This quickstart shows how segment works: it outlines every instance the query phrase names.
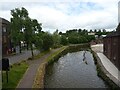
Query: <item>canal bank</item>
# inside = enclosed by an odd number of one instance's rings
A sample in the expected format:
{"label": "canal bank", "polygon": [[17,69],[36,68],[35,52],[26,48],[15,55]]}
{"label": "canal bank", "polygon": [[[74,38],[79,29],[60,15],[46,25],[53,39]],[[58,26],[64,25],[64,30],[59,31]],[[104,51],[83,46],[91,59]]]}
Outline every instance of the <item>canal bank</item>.
{"label": "canal bank", "polygon": [[102,78],[103,78],[104,81],[109,85],[111,89],[118,89],[120,86],[120,77],[119,79],[120,72],[110,61],[103,53],[103,44],[99,44],[95,45],[92,45],[91,47],[93,55],[95,59],[93,60],[95,60],[98,71],[98,75]]}

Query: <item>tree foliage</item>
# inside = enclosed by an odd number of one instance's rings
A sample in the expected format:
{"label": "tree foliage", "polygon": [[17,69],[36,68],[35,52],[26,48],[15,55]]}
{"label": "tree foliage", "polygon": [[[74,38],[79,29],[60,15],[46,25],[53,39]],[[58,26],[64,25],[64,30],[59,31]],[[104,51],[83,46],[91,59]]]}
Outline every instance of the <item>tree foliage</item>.
{"label": "tree foliage", "polygon": [[[12,18],[11,19],[11,37],[13,42],[15,46],[18,45],[19,45],[21,49],[21,41],[22,41],[27,45],[27,49],[31,49],[32,56],[34,56],[33,53],[33,46],[34,44],[36,48],[40,50],[48,50],[52,47],[58,47],[62,45],[73,44],[88,43],[92,41],[93,40],[95,40],[95,36],[96,35],[100,36],[104,34],[105,35],[109,33],[105,29],[101,30],[102,29],[96,30],[98,29],[92,30],[92,29],[88,31],[87,29],[77,29],[67,30],[66,33],[58,32],[58,29],[52,34],[42,31],[42,24],[40,23],[38,23],[37,19],[31,19],[29,16],[29,15],[28,11],[24,8],[22,7],[21,9],[17,8],[16,8],[12,10],[11,11]],[[89,33],[94,33],[96,34],[94,35],[88,35],[88,33]]]}
{"label": "tree foliage", "polygon": [[51,48],[54,43],[53,40],[52,35],[48,33],[44,33],[42,38],[43,42],[43,44],[42,48],[45,50],[49,50],[50,48],[50,46]]}
{"label": "tree foliage", "polygon": [[11,27],[11,37],[13,42],[15,46],[19,45],[20,49],[20,54],[21,52],[21,40],[22,42],[24,38],[23,37],[23,31],[22,31],[24,27],[24,22],[25,18],[29,17],[28,16],[28,13],[26,9],[22,7],[21,9],[17,8],[16,8],[12,10],[11,9],[11,14],[12,16],[10,25]]}
{"label": "tree foliage", "polygon": [[68,43],[68,38],[66,36],[62,35],[61,37],[60,44],[65,45],[69,44]]}
{"label": "tree foliage", "polygon": [[17,8],[16,8],[12,10],[11,11],[12,18],[11,19],[11,37],[15,45],[19,45],[20,47],[20,53],[21,51],[21,41],[24,41],[26,43],[27,47],[27,49],[30,47],[32,55],[33,57],[33,44],[35,44],[35,42],[36,32],[40,33],[42,29],[41,25],[43,24],[39,23],[38,22],[36,19],[31,19],[29,16],[28,11],[24,8],[22,7],[21,9]]}
{"label": "tree foliage", "polygon": [[56,48],[60,46],[60,36],[58,32],[58,28],[53,34],[52,36],[53,38],[53,43],[54,41],[53,47]]}

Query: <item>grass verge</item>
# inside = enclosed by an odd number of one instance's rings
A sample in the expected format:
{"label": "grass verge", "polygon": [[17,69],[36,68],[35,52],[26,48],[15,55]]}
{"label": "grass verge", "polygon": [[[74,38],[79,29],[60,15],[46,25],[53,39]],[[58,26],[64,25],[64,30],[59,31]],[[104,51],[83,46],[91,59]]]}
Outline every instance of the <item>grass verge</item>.
{"label": "grass verge", "polygon": [[55,57],[58,57],[59,59],[59,54],[67,48],[69,46],[63,46],[61,49],[55,52],[49,56],[46,60],[48,63],[55,60]]}
{"label": "grass verge", "polygon": [[37,55],[34,56],[34,58],[30,57],[26,60],[35,60],[40,58],[46,54],[50,52],[50,50],[46,50],[48,51],[43,51]]}
{"label": "grass verge", "polygon": [[10,71],[8,73],[8,82],[7,84],[6,77],[6,72],[3,72],[3,73],[2,77],[3,75],[3,81],[2,86],[3,90],[5,88],[16,88],[16,87],[19,82],[21,78],[21,76],[22,78],[24,74],[28,67],[28,64],[26,62],[22,62],[19,64],[15,64],[10,67]]}

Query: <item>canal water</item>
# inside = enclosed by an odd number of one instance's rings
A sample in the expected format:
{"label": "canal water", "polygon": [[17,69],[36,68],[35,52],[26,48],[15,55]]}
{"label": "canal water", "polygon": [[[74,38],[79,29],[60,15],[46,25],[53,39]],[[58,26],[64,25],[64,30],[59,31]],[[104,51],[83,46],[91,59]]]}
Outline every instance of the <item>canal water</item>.
{"label": "canal water", "polygon": [[59,60],[51,65],[48,66],[46,71],[45,80],[45,88],[106,88],[107,86],[101,78],[97,76],[96,66],[95,66],[92,54],[90,53],[92,52],[86,51],[78,51],[80,52],[69,53],[64,56],[60,58],[59,59]]}

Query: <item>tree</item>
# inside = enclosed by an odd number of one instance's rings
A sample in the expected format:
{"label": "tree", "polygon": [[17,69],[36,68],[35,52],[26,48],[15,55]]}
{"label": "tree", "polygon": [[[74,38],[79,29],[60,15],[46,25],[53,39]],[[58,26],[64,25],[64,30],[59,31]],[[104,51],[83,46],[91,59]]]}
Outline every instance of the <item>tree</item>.
{"label": "tree", "polygon": [[102,34],[101,30],[100,28],[96,34],[100,37]]}
{"label": "tree", "polygon": [[52,37],[53,35],[53,41],[54,43],[53,47],[56,48],[60,46],[60,36],[58,32],[58,28],[53,34]]}
{"label": "tree", "polygon": [[94,29],[94,33],[98,32],[96,31],[98,30]]}
{"label": "tree", "polygon": [[48,33],[44,33],[42,38],[43,42],[43,44],[42,48],[45,50],[49,50],[51,46],[52,48],[53,44],[53,40],[52,35]]}
{"label": "tree", "polygon": [[12,14],[11,23],[11,36],[15,46],[18,45],[19,45],[20,49],[20,54],[21,52],[21,41],[24,41],[27,45],[27,50],[28,50],[30,46],[32,57],[34,57],[33,50],[33,44],[41,45],[37,43],[42,43],[42,41],[40,37],[39,36],[39,32],[40,34],[42,29],[41,25],[43,24],[39,23],[38,22],[36,19],[31,19],[29,16],[28,11],[24,8],[23,7],[20,9],[18,8],[11,10],[11,16]]}
{"label": "tree", "polygon": [[59,32],[59,35],[62,35],[62,32]]}
{"label": "tree", "polygon": [[32,58],[34,58],[33,49],[33,44],[36,44],[35,40],[36,41],[37,38],[37,43],[38,45],[38,42],[39,41],[40,41],[40,44],[41,42],[41,40],[39,40],[38,40],[38,38],[41,39],[39,37],[37,37],[36,36],[36,32],[39,32],[40,34],[40,29],[41,25],[40,27],[41,23],[40,25],[36,19],[32,19],[28,17],[25,21],[25,28],[24,32],[25,40],[30,47],[32,56]]}
{"label": "tree", "polygon": [[92,33],[93,32],[91,28],[90,33]]}
{"label": "tree", "polygon": [[66,36],[64,35],[62,35],[61,38],[60,44],[65,45],[69,44],[68,43],[68,40]]}
{"label": "tree", "polygon": [[28,17],[28,13],[26,9],[22,7],[21,9],[17,8],[16,8],[12,10],[11,9],[11,14],[12,16],[10,25],[11,27],[11,37],[14,44],[14,46],[15,46],[19,45],[20,49],[19,53],[20,52],[21,54],[21,41],[23,41],[23,32],[24,24],[23,26],[25,18]]}
{"label": "tree", "polygon": [[34,57],[32,43],[33,45],[35,31],[34,31],[33,27],[33,23],[31,18],[28,17],[25,21],[25,27],[24,34],[25,40],[27,44],[27,48],[29,44],[30,47],[31,49],[32,59]]}
{"label": "tree", "polygon": [[43,43],[42,36],[43,38],[43,33],[41,32],[42,33],[37,33],[35,37],[35,45],[36,47],[39,51],[42,50]]}

